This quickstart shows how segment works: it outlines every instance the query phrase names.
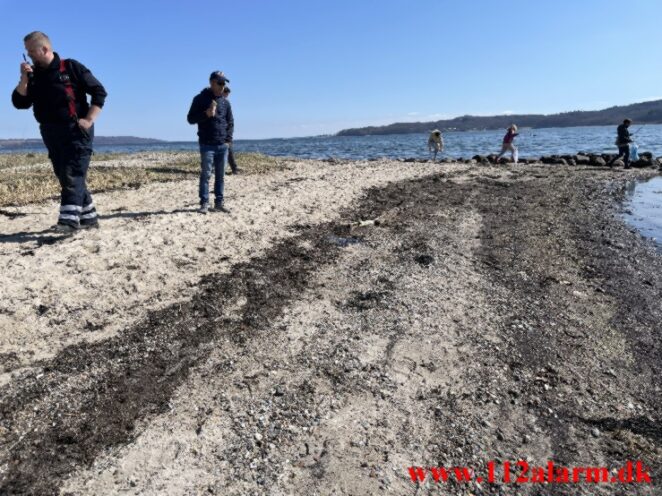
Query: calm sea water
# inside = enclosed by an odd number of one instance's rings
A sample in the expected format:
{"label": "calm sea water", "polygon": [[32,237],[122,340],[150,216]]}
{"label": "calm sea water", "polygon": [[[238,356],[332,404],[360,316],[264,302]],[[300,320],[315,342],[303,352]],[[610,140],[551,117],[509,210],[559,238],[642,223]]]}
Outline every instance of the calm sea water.
{"label": "calm sea water", "polygon": [[[398,135],[351,137],[326,136],[299,138],[258,140],[235,140],[235,150],[241,152],[259,152],[267,155],[322,159],[328,158],[361,159],[386,157],[393,158],[413,157],[418,158],[430,157],[427,148],[427,134],[406,134]],[[555,154],[573,154],[581,151],[599,153],[616,153],[614,143],[616,126],[533,129],[521,129],[516,141],[521,157],[537,157]],[[498,153],[505,130],[491,131],[444,132],[445,149],[443,156],[454,158],[470,158],[477,154]],[[181,150],[198,151],[197,142],[171,142],[152,145],[118,146],[95,145],[97,152],[124,152]],[[662,125],[647,125],[639,130],[638,126],[632,127],[640,151],[649,151],[658,156],[662,156]],[[0,148],[0,152],[25,151],[45,151],[42,146],[31,149]]]}
{"label": "calm sea water", "polygon": [[[398,135],[354,137],[317,137],[294,139],[237,142],[237,149],[260,152],[272,155],[289,155],[308,158],[339,158],[358,159],[388,157],[408,157],[425,158],[430,156],[427,150],[427,134]],[[532,129],[521,130],[516,142],[521,157],[537,157],[554,154],[572,154],[581,151],[600,153],[615,153],[615,126]],[[469,158],[477,154],[498,153],[505,131],[486,131],[452,132],[444,133],[445,148],[443,156],[455,158]],[[662,124],[642,127],[635,135],[640,151],[650,151],[657,156],[662,155]]]}
{"label": "calm sea water", "polygon": [[632,183],[629,188],[628,193],[628,200],[625,206],[626,210],[624,217],[627,222],[638,230],[641,234],[654,240],[658,247],[658,251],[662,252],[662,177],[655,177],[648,181]]}

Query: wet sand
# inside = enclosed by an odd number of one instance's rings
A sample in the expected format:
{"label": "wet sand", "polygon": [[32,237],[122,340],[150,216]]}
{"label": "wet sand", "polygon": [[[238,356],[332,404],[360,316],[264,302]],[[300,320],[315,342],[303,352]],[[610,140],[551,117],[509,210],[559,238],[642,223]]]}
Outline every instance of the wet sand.
{"label": "wet sand", "polygon": [[[539,494],[537,485],[435,484],[429,479],[417,489],[406,470],[410,466],[471,466],[482,474],[489,460],[528,460],[531,465],[619,466],[629,460],[645,460],[655,481],[662,475],[661,386],[662,346],[660,338],[662,267],[654,246],[621,221],[620,206],[628,181],[655,172],[537,165],[492,167],[463,164],[407,164],[387,160],[364,162],[291,161],[283,172],[227,178],[226,191],[231,214],[197,214],[197,181],[151,184],[135,190],[96,194],[103,229],[62,238],[47,232],[57,206],[53,202],[14,209],[25,216],[0,216],[0,260],[4,268],[0,315],[0,494],[438,494]],[[631,486],[581,484],[553,488],[556,494],[614,494]],[[636,494],[658,494],[658,484],[639,484]]]}

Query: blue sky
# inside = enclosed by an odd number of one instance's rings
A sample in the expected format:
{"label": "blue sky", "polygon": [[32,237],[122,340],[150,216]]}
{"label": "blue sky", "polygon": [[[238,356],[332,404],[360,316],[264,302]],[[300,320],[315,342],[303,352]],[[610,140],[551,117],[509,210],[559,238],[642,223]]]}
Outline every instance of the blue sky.
{"label": "blue sky", "polygon": [[0,1],[0,89],[6,96],[0,100],[0,138],[38,138],[38,129],[30,111],[14,110],[9,97],[17,82],[24,35],[33,30],[46,31],[59,54],[86,64],[107,88],[110,97],[97,123],[97,135],[128,135],[175,140],[195,140],[195,130],[185,119],[192,97],[205,86],[211,70],[222,69],[231,80],[236,139],[306,136],[334,133],[344,128],[407,121],[427,121],[467,114],[542,113],[595,109],[662,98],[661,41],[658,33],[662,9],[661,0],[435,0],[334,0],[251,0],[215,2],[138,1]]}

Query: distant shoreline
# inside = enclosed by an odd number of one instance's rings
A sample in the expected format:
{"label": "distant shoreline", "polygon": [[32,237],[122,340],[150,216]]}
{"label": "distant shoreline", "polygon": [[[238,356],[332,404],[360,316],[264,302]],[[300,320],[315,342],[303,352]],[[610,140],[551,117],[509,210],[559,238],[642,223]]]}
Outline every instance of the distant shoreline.
{"label": "distant shoreline", "polygon": [[601,110],[593,111],[574,111],[547,115],[539,114],[521,114],[486,116],[477,116],[465,115],[451,119],[426,122],[405,122],[395,123],[383,126],[373,126],[345,129],[338,132],[336,136],[354,136],[428,133],[435,128],[446,132],[451,131],[478,131],[504,129],[514,122],[520,127],[527,127],[536,129],[549,128],[580,127],[616,125],[622,122],[624,118],[628,117],[638,124],[662,124],[662,99],[623,106],[616,106]]}
{"label": "distant shoreline", "polygon": [[[95,144],[100,145],[137,145],[160,144],[165,144],[170,142],[164,140],[149,138],[144,138],[129,136],[96,136],[94,140]],[[0,139],[0,148],[5,147],[26,147],[43,146],[43,141],[39,138],[30,138],[26,139]]]}
{"label": "distant shoreline", "polygon": [[[129,146],[152,145],[197,144],[197,140],[177,140],[173,141],[148,138],[131,137],[132,141],[116,141],[118,137],[95,136],[94,141],[94,146]],[[35,147],[46,151],[45,146],[40,138],[28,138],[26,139],[0,139],[0,153],[12,153],[33,152]],[[280,138],[240,139],[235,140],[235,142],[259,142],[280,141],[297,140],[318,138],[321,136],[300,136],[302,137]],[[350,137],[373,136],[384,135],[382,134],[337,134],[335,135],[325,135],[322,137]],[[470,132],[493,131],[501,128],[493,129],[479,129],[445,130],[445,132]],[[531,130],[553,129],[559,126],[540,127],[519,126],[520,131]],[[563,126],[561,127],[570,128],[574,127],[581,128],[607,126],[612,124],[601,124],[599,125],[589,125]],[[394,133],[388,134],[423,134],[427,135],[428,131]],[[659,124],[657,123],[646,123],[649,124]]]}

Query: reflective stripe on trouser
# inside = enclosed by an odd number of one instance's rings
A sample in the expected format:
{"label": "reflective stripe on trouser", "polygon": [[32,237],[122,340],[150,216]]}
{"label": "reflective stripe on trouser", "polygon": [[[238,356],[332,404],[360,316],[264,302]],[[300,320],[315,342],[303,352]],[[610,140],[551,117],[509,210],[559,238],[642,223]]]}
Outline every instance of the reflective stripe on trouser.
{"label": "reflective stripe on trouser", "polygon": [[94,203],[90,203],[82,208],[80,215],[80,222],[82,225],[89,224],[96,224],[98,221],[96,209]]}
{"label": "reflective stripe on trouser", "polygon": [[96,222],[96,212],[89,192],[86,185],[86,178],[92,153],[93,127],[87,132],[83,132],[76,123],[72,122],[50,124],[41,124],[40,129],[43,140],[48,150],[49,157],[53,165],[54,172],[61,186],[61,208],[58,223],[78,226],[85,214],[85,222]]}
{"label": "reflective stripe on trouser", "polygon": [[78,224],[81,210],[82,210],[82,207],[75,205],[61,205],[58,219],[58,223],[62,223],[64,224],[69,223],[73,223]]}

